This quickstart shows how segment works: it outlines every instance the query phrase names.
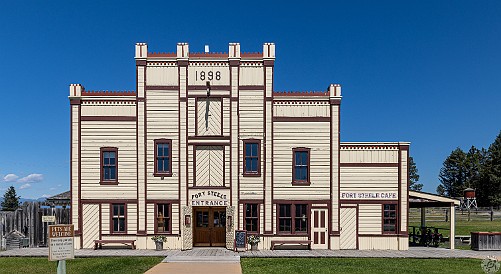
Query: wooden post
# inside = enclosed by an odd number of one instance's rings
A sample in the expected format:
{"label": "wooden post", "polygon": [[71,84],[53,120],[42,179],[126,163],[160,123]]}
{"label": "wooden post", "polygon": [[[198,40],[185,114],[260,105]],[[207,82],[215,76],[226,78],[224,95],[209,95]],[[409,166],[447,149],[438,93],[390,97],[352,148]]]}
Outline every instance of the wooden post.
{"label": "wooden post", "polygon": [[421,209],[421,228],[425,227],[426,225],[426,208],[424,207],[422,208]]}
{"label": "wooden post", "polygon": [[451,203],[450,210],[450,235],[449,239],[450,243],[450,250],[455,249],[455,208],[454,203]]}
{"label": "wooden post", "polygon": [[490,206],[490,220],[492,223],[493,219],[493,206]]}

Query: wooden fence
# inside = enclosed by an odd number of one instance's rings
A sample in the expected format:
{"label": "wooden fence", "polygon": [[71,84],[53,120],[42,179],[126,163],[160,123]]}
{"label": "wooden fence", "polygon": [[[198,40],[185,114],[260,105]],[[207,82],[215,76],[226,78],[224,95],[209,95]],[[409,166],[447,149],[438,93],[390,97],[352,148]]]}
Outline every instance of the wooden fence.
{"label": "wooden fence", "polygon": [[[41,202],[25,202],[21,207],[14,211],[0,211],[0,237],[2,244],[0,248],[9,249],[19,247],[15,246],[9,245],[8,237],[10,234],[14,235],[12,232],[16,231],[22,234],[24,238],[30,240],[25,240],[26,245],[30,247],[43,247],[47,246],[47,233],[48,225],[55,224],[70,224],[70,209],[61,207],[51,207]],[[42,216],[51,216],[49,215],[55,216],[56,222],[54,223],[50,223],[42,222]],[[15,233],[17,235],[21,234]]]}

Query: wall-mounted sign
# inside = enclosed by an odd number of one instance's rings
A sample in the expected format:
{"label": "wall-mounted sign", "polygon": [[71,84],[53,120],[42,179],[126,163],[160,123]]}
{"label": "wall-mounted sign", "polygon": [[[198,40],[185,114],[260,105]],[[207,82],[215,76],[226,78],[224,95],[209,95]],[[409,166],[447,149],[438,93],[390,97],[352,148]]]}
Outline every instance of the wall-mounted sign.
{"label": "wall-mounted sign", "polygon": [[373,200],[397,200],[398,198],[398,192],[396,191],[355,191],[357,192],[349,191],[341,191],[340,195],[340,199],[345,200],[358,200],[362,199]]}
{"label": "wall-mounted sign", "polygon": [[56,261],[70,259],[74,259],[74,241],[73,243],[74,235],[74,225],[73,224],[69,225],[49,225],[48,235],[49,241],[49,261]]}
{"label": "wall-mounted sign", "polygon": [[229,205],[228,199],[229,195],[229,190],[224,189],[222,190],[192,190],[190,194],[190,206],[227,206]]}
{"label": "wall-mounted sign", "polygon": [[56,220],[55,216],[51,215],[47,216],[42,216],[42,222],[55,222]]}

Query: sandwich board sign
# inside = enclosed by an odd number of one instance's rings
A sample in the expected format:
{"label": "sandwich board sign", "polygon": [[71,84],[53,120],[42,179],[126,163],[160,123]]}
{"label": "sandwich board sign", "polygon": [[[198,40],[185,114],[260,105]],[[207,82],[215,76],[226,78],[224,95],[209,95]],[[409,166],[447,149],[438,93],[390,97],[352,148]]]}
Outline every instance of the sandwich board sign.
{"label": "sandwich board sign", "polygon": [[61,261],[69,259],[74,259],[74,224],[68,225],[49,225],[48,235],[49,241],[49,261]]}

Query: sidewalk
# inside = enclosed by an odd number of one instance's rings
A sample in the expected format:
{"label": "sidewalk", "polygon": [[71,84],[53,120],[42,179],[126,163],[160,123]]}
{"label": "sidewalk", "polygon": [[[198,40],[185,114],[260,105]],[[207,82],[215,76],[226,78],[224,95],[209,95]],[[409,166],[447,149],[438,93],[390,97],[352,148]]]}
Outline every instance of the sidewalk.
{"label": "sidewalk", "polygon": [[163,260],[163,261],[146,272],[148,274],[172,273],[181,274],[201,273],[208,274],[219,274],[223,273],[234,274],[242,274],[240,263],[240,256],[229,256],[209,255],[207,256],[169,256]]}
{"label": "sidewalk", "polygon": [[[440,248],[412,247],[408,251],[385,250],[273,250],[248,251],[238,253],[222,248],[196,248],[184,251],[178,250],[165,250],[161,251],[149,250],[113,249],[109,248],[96,250],[90,249],[79,249],[75,250],[75,257],[97,257],[120,256],[157,256],[170,258],[175,257],[214,257],[218,258],[225,257],[300,257],[363,257],[386,258],[394,258],[398,257],[407,258],[484,258],[488,256],[494,256],[501,260],[501,251],[452,250]],[[24,248],[5,251],[0,251],[0,257],[48,257],[48,248]]]}

